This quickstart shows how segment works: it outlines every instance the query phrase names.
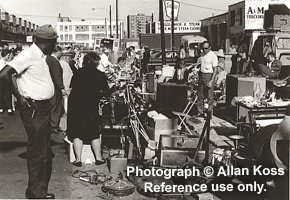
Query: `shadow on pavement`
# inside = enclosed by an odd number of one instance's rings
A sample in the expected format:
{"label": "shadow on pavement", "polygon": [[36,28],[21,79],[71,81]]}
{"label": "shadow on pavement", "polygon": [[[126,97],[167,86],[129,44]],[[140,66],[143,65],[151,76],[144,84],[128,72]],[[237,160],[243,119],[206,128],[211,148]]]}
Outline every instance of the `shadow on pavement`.
{"label": "shadow on pavement", "polygon": [[12,141],[8,142],[0,142],[0,152],[8,152],[16,148],[25,147],[27,146],[27,143],[25,142],[19,142]]}

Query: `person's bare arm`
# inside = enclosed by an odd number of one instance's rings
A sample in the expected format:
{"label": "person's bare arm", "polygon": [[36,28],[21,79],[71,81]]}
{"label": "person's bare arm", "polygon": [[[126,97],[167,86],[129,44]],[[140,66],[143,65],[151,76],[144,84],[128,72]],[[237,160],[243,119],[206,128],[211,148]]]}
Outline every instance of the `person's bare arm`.
{"label": "person's bare arm", "polygon": [[214,81],[217,71],[217,66],[213,67],[213,73],[211,78],[207,85],[209,88],[214,87]]}
{"label": "person's bare arm", "polygon": [[15,86],[12,79],[12,75],[16,73],[15,69],[8,65],[6,65],[0,72],[0,78],[1,84],[3,84],[5,88],[7,88],[20,102],[23,106],[27,106],[30,107],[29,103],[28,102],[19,92]]}

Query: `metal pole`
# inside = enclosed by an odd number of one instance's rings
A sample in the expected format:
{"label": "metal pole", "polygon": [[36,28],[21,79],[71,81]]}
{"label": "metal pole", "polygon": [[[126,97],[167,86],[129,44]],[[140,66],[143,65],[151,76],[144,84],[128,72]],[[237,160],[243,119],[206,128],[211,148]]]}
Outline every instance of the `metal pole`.
{"label": "metal pole", "polygon": [[108,37],[107,24],[106,17],[105,19],[105,31],[106,39]]}
{"label": "metal pole", "polygon": [[164,24],[163,9],[163,0],[159,0],[159,17],[161,32],[161,42],[162,58],[162,65],[165,65],[166,63],[165,48],[165,41],[164,28]]}
{"label": "metal pole", "polygon": [[116,37],[118,40],[118,0],[116,0]]}
{"label": "metal pole", "polygon": [[174,0],[172,0],[172,5],[171,20],[171,40],[172,38],[171,45],[172,51],[174,51]]}
{"label": "metal pole", "polygon": [[109,14],[110,20],[110,39],[112,36],[112,27],[111,14],[111,4],[110,6]]}

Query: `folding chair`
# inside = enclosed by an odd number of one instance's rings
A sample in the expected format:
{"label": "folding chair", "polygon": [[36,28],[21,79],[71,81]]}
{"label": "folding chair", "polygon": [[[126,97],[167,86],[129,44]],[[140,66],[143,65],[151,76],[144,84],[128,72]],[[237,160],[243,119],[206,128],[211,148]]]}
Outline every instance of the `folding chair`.
{"label": "folding chair", "polygon": [[178,125],[178,130],[181,130],[182,126],[183,125],[190,134],[193,135],[192,131],[190,129],[187,125],[185,119],[186,121],[186,118],[193,107],[197,100],[198,96],[195,92],[194,95],[192,98],[190,98],[186,106],[183,111],[183,112],[172,111],[173,113],[174,114],[178,116],[181,121]]}

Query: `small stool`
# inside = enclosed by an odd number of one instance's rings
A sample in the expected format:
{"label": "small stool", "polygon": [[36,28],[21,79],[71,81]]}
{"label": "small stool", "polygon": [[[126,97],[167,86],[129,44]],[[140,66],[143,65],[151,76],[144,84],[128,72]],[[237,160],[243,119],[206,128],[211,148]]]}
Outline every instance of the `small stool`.
{"label": "small stool", "polygon": [[244,139],[244,136],[238,135],[233,135],[229,136],[230,139],[234,141],[234,147],[236,151],[238,150],[239,142],[240,140]]}

